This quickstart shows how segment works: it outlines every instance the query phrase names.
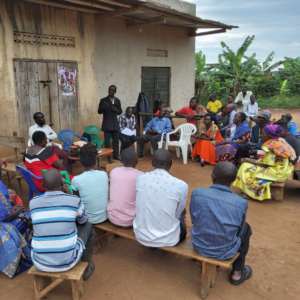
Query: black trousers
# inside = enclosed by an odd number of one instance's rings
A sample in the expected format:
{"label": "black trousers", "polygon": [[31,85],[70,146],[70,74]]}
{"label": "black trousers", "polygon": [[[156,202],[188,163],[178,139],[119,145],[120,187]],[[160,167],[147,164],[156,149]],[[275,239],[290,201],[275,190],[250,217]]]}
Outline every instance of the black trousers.
{"label": "black trousers", "polygon": [[135,135],[131,136],[128,136],[121,133],[119,133],[119,140],[121,141],[123,148],[124,149],[128,148],[137,141],[137,137]]}
{"label": "black trousers", "polygon": [[106,148],[110,148],[110,140],[112,136],[113,144],[113,157],[115,157],[119,156],[118,144],[119,142],[119,131],[104,131],[105,147]]}
{"label": "black trousers", "polygon": [[94,231],[93,226],[91,223],[87,222],[87,224],[83,226],[84,225],[77,224],[77,232],[78,238],[79,236],[85,245],[87,249],[93,247],[94,237]]}
{"label": "black trousers", "polygon": [[161,134],[151,135],[153,134],[145,134],[141,136],[140,135],[139,142],[139,152],[142,153],[144,149],[144,144],[150,142],[151,142],[152,148],[153,148],[153,152],[157,150],[158,148],[158,143],[161,139]]}
{"label": "black trousers", "polygon": [[186,239],[187,230],[186,228],[186,224],[184,220],[183,215],[182,215],[180,219],[180,239],[178,243],[179,243]]}
{"label": "black trousers", "polygon": [[241,237],[241,245],[238,251],[240,254],[239,256],[233,264],[233,271],[241,271],[244,269],[245,263],[245,259],[249,249],[250,237],[252,235],[252,231],[251,228],[248,223],[245,223],[245,226],[244,231]]}
{"label": "black trousers", "polygon": [[239,144],[237,154],[236,154],[240,159],[243,158],[249,157],[249,151],[251,150],[255,150],[257,149],[256,146],[245,144]]}

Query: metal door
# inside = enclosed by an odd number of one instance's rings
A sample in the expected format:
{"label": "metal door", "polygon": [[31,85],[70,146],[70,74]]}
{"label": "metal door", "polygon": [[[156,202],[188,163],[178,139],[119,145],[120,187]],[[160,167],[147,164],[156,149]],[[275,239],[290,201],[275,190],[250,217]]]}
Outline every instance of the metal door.
{"label": "metal door", "polygon": [[142,79],[141,88],[141,92],[145,93],[148,98],[150,109],[153,110],[155,100],[160,99],[165,102],[166,106],[169,106],[169,97],[170,93],[169,89],[170,85],[170,68],[162,68],[142,67],[142,73],[141,77]]}
{"label": "metal door", "polygon": [[[45,115],[46,123],[52,125],[53,130],[57,133],[63,129],[69,129],[78,132],[79,127],[78,106],[78,91],[77,89],[75,95],[69,96],[64,96],[59,85],[59,71],[61,68],[70,69],[77,69],[77,63],[61,62],[42,62],[23,60],[14,60],[16,87],[17,101],[19,120],[19,136],[24,137],[26,141],[29,137],[29,127],[35,124],[33,118],[34,112],[41,112]],[[76,86],[78,89],[77,79],[77,75],[75,78]]]}

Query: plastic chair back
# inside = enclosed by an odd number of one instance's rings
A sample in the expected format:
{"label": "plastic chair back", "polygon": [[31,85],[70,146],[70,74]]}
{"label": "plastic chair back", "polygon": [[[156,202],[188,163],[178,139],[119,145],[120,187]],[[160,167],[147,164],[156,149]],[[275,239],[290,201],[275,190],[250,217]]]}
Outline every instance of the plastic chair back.
{"label": "plastic chair back", "polygon": [[176,131],[180,130],[180,137],[179,142],[187,141],[190,142],[190,138],[191,134],[193,134],[197,132],[197,129],[195,125],[190,123],[186,123],[181,125],[176,128]]}
{"label": "plastic chair back", "polygon": [[95,144],[97,144],[98,149],[101,149],[104,142],[104,140],[100,140],[98,134],[101,129],[99,127],[92,125],[85,127],[85,132],[91,136],[91,142]]}
{"label": "plastic chair back", "polygon": [[38,177],[33,174],[29,171],[21,166],[17,165],[16,166],[27,183],[29,187],[29,199],[30,201],[33,197],[33,193],[36,193],[37,195],[41,195],[45,194],[38,191],[32,178],[34,178],[42,180],[44,178],[42,177]]}
{"label": "plastic chair back", "polygon": [[80,136],[74,132],[70,130],[64,129],[66,130],[61,130],[58,134],[58,139],[64,143],[64,150],[68,152],[70,147],[73,143],[74,136],[78,137],[80,139],[86,141],[84,142],[88,142],[88,139],[84,137]]}
{"label": "plastic chair back", "polygon": [[[65,176],[65,178],[63,178],[63,182],[67,184],[72,194],[73,194],[73,191],[71,185],[71,181],[69,177],[69,175],[67,171],[62,171],[59,173],[63,176]],[[41,171],[42,175],[46,175],[45,174],[47,171],[48,170],[43,170]]]}

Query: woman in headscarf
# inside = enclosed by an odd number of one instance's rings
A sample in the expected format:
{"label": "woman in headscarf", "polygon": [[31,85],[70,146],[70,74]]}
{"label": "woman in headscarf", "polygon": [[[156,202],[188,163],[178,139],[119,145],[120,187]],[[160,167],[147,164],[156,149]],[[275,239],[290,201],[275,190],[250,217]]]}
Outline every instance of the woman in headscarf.
{"label": "woman in headscarf", "polygon": [[232,163],[236,165],[237,163],[237,159],[236,154],[238,149],[239,143],[244,143],[250,139],[251,134],[251,130],[246,120],[246,115],[240,112],[235,115],[233,120],[234,124],[232,125],[231,130],[230,138],[224,140],[216,145],[215,149],[216,157],[216,162],[218,163],[222,161],[227,161]]}
{"label": "woman in headscarf", "polygon": [[291,121],[292,119],[292,118],[291,114],[285,114],[284,116],[283,114],[281,120],[285,122],[287,124],[288,130],[289,132],[299,139],[300,139],[300,131],[296,123]]}
{"label": "woman in headscarf", "polygon": [[216,164],[215,145],[223,140],[217,125],[213,124],[214,118],[213,114],[207,113],[204,118],[204,123],[201,123],[201,129],[202,135],[199,134],[195,136],[197,140],[192,152],[191,157],[194,158],[194,162],[199,162],[202,157],[205,162],[215,165]]}
{"label": "woman in headscarf", "polygon": [[262,201],[266,199],[271,199],[270,184],[272,182],[285,182],[291,175],[294,168],[290,160],[294,160],[296,156],[294,151],[289,144],[286,143],[284,139],[279,137],[285,133],[281,126],[277,125],[266,125],[262,132],[262,139],[264,143],[262,146],[262,150],[252,150],[250,154],[257,154],[261,158],[257,160],[248,158],[244,158],[241,160],[242,164],[238,172],[237,177],[233,184],[233,185],[242,189],[245,198],[250,198]]}
{"label": "woman in headscarf", "polygon": [[32,236],[32,226],[29,212],[24,212],[24,207],[21,205],[13,205],[13,200],[9,200],[9,192],[3,182],[1,181],[2,169],[6,165],[1,163],[0,166],[0,271],[2,272],[10,278],[30,268],[32,264],[30,248],[29,247]]}

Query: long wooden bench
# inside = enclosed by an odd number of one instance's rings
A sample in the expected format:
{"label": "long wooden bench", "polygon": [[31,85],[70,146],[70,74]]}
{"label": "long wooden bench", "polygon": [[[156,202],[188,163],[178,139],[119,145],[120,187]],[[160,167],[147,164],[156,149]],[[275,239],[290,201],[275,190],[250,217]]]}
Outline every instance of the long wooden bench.
{"label": "long wooden bench", "polygon": [[[202,276],[200,294],[200,299],[205,299],[209,293],[209,289],[215,285],[216,267],[219,266],[224,268],[231,269],[233,263],[239,255],[239,252],[232,258],[228,260],[224,261],[220,261],[212,258],[205,257],[197,253],[194,248],[192,244],[191,240],[187,239],[186,240],[173,247],[164,247],[159,249],[200,261],[202,262]],[[114,234],[132,240],[137,241],[135,237],[134,233],[132,229],[124,229],[118,228],[114,226],[108,221],[101,224],[94,225],[95,234],[94,245],[96,248],[100,242],[102,247],[108,246],[108,237]]]}
{"label": "long wooden bench", "polygon": [[[44,272],[37,270],[33,265],[27,273],[34,276],[35,300],[39,300],[44,298],[48,293],[65,280],[71,281],[73,300],[78,300],[83,294],[83,274],[89,263],[80,261],[77,265],[70,270],[65,272],[58,272],[52,273]],[[54,281],[51,280],[53,277]]]}
{"label": "long wooden bench", "polygon": [[284,197],[284,192],[285,182],[279,183],[272,182],[270,185],[271,199],[278,202],[282,202]]}

